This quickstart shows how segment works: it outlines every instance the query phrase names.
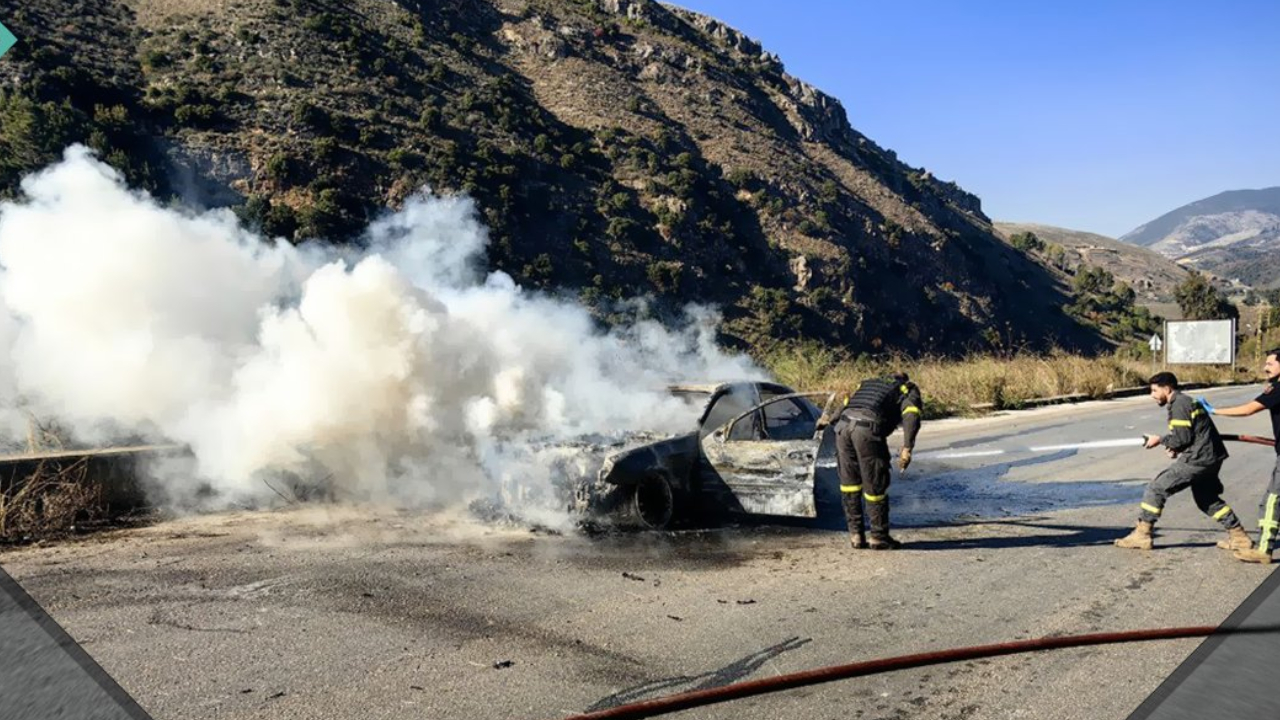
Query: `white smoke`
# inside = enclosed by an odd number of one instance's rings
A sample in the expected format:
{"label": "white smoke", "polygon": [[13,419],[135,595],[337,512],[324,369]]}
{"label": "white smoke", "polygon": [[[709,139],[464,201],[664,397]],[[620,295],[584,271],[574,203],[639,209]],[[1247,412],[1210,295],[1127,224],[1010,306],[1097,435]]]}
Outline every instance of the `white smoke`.
{"label": "white smoke", "polygon": [[554,470],[527,449],[532,441],[562,440],[586,433],[688,429],[693,419],[686,406],[661,390],[671,380],[764,377],[747,358],[724,355],[713,345],[715,314],[691,308],[688,328],[677,332],[647,321],[606,333],[597,330],[584,307],[523,290],[503,273],[484,275],[481,260],[488,237],[468,199],[420,196],[369,227],[364,251],[264,240],[242,227],[227,209],[196,214],[161,206],[150,197],[127,189],[120,175],[75,145],[59,163],[22,181],[23,199],[0,204],[0,336],[0,434],[13,440],[25,432],[27,416],[57,420],[79,443],[96,444],[136,436],[185,444],[194,451],[195,465],[157,471],[168,499],[186,497],[199,485],[211,487],[217,502],[260,501],[274,497],[270,478],[331,479],[349,498],[454,503],[490,494],[505,479],[547,484]]}

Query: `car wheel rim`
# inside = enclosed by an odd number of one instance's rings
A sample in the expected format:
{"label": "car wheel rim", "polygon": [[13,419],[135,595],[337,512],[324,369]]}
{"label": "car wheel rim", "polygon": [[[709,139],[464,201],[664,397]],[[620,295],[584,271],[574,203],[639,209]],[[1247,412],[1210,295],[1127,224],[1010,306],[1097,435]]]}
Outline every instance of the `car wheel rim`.
{"label": "car wheel rim", "polygon": [[644,479],[636,489],[635,502],[636,514],[645,525],[651,528],[663,528],[670,522],[673,512],[673,499],[670,486],[664,478],[651,476]]}

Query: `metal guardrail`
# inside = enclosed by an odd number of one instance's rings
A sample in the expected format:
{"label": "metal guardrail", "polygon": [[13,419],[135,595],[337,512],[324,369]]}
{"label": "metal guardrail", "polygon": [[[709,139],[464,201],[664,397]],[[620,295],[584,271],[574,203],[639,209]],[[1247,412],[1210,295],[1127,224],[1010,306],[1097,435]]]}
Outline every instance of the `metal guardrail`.
{"label": "metal guardrail", "polygon": [[144,454],[188,451],[185,445],[156,444],[154,445],[143,445],[96,448],[65,449],[8,454],[0,454],[0,465],[51,460],[103,457],[111,457]]}

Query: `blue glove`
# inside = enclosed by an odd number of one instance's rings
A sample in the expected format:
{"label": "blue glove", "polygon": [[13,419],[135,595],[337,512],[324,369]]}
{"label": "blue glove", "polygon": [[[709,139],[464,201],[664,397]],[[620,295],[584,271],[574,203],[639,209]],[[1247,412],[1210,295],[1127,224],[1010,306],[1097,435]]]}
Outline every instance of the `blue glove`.
{"label": "blue glove", "polygon": [[1210,415],[1215,414],[1215,410],[1208,400],[1203,397],[1194,397],[1193,399],[1203,407]]}

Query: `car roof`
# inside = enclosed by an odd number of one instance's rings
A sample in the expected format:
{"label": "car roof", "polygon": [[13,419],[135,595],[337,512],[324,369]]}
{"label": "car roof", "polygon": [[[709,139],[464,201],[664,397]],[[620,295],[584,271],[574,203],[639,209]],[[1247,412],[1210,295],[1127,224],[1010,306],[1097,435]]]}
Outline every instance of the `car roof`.
{"label": "car roof", "polygon": [[739,380],[714,383],[687,382],[668,385],[667,390],[673,393],[692,393],[713,395],[722,390],[732,386],[755,386],[761,389],[784,393],[794,392],[791,388],[777,383],[767,381]]}
{"label": "car roof", "polygon": [[725,383],[681,383],[668,385],[667,390],[673,393],[689,393],[712,394]]}

